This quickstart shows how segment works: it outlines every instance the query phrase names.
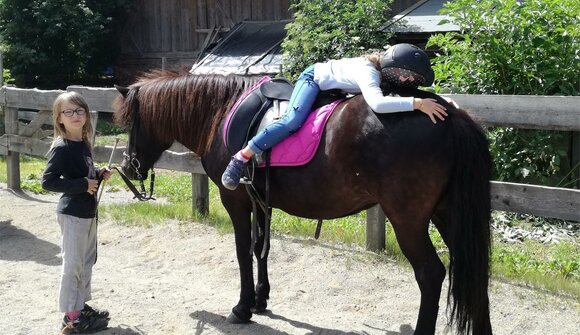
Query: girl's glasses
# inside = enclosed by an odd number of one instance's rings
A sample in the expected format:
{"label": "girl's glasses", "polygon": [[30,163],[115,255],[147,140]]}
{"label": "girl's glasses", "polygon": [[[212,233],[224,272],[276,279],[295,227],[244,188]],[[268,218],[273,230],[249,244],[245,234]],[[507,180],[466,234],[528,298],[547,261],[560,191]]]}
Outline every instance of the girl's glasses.
{"label": "girl's glasses", "polygon": [[83,116],[86,114],[86,110],[83,108],[78,108],[74,110],[70,109],[64,110],[63,109],[62,114],[68,117],[72,117],[74,114],[75,113],[79,116]]}

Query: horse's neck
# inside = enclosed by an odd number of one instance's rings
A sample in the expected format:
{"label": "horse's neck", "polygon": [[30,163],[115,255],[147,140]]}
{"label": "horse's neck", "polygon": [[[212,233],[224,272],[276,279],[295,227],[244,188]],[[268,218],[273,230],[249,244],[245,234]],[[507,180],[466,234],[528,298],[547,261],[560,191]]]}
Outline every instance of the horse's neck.
{"label": "horse's neck", "polygon": [[[173,131],[174,139],[187,147],[194,152],[200,155],[206,152],[209,148],[209,142],[217,138],[220,131],[219,127],[227,111],[243,92],[247,88],[241,86],[235,89],[222,91],[220,95],[205,94],[194,101],[192,106],[188,106],[190,114],[181,120],[174,120]],[[213,92],[209,87],[205,92]]]}

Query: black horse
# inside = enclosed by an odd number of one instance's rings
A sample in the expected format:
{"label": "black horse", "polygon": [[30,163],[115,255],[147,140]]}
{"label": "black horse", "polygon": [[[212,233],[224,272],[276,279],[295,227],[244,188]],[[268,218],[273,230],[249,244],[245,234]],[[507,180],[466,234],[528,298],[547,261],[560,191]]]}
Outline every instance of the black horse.
{"label": "black horse", "polygon": [[[449,115],[445,121],[433,124],[428,117],[418,111],[386,114],[375,114],[360,95],[342,102],[328,120],[320,145],[313,159],[307,165],[295,167],[273,167],[270,172],[271,205],[293,215],[314,219],[333,219],[353,214],[379,204],[393,226],[400,247],[412,266],[421,292],[421,300],[415,334],[434,334],[442,285],[446,271],[429,237],[428,228],[430,220],[436,226],[450,251],[448,304],[451,322],[459,333],[490,334],[488,287],[490,272],[490,182],[491,160],[486,136],[480,127],[463,111],[454,107],[437,95],[420,90],[402,89],[396,92],[401,95],[435,99],[447,108]],[[230,158],[221,136],[223,120],[230,107],[258,79],[234,75],[196,75],[184,73],[154,71],[145,75],[128,88],[118,88],[122,95],[115,102],[115,118],[121,124],[132,126],[127,156],[121,167],[130,177],[143,176],[175,139],[200,156],[206,173],[219,188],[222,202],[232,220],[241,279],[240,299],[228,318],[229,322],[249,322],[253,312],[258,313],[266,310],[270,287],[267,270],[268,244],[264,258],[259,256],[265,240],[259,238],[255,247],[258,276],[254,286],[251,227],[252,202],[243,186],[231,192],[221,186],[220,177]],[[263,191],[265,172],[258,168],[254,177],[258,190]],[[259,225],[264,229],[264,213],[258,216]]]}

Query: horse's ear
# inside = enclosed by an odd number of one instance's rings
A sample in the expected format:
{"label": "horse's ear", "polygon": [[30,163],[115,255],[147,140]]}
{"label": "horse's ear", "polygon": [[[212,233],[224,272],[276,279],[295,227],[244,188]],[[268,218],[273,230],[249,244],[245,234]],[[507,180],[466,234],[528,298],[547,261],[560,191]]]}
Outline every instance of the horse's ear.
{"label": "horse's ear", "polygon": [[129,88],[117,85],[114,85],[114,86],[119,92],[123,97],[126,97],[129,91]]}

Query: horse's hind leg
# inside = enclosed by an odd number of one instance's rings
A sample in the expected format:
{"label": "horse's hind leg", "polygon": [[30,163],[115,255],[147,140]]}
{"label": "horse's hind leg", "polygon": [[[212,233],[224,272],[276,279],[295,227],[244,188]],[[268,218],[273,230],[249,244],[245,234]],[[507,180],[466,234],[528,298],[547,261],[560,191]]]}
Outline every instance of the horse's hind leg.
{"label": "horse's hind leg", "polygon": [[[267,301],[269,298],[270,286],[268,276],[268,269],[267,265],[270,246],[270,241],[264,241],[265,223],[265,216],[262,211],[258,211],[257,217],[261,233],[258,237],[255,247],[254,254],[257,260],[257,271],[256,300],[255,305],[252,309],[252,312],[257,313],[261,313],[265,311],[267,307]],[[264,243],[267,243],[265,252],[262,258],[262,254]],[[270,215],[271,217],[271,210]]]}
{"label": "horse's hind leg", "polygon": [[428,234],[428,219],[409,219],[389,218],[392,224],[399,244],[402,251],[413,267],[415,277],[421,292],[421,302],[415,331],[415,335],[424,334],[434,334],[438,312],[440,295],[443,281],[445,277],[445,268],[438,256]]}

